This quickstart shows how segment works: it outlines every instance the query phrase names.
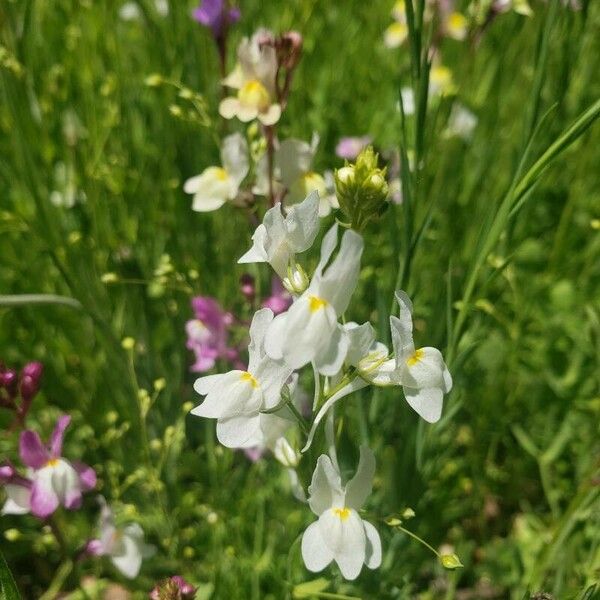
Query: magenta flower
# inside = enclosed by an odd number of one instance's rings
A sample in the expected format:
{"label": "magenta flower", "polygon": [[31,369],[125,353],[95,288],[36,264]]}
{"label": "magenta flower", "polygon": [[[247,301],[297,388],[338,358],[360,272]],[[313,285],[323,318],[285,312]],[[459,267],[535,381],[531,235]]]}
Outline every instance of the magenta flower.
{"label": "magenta flower", "polygon": [[292,298],[289,292],[283,287],[279,278],[275,277],[272,280],[271,295],[263,301],[262,306],[265,308],[270,308],[273,312],[275,316],[286,311],[292,305]]}
{"label": "magenta flower", "polygon": [[196,317],[186,323],[186,331],[188,338],[186,346],[195,353],[195,361],[190,370],[194,372],[205,372],[214,367],[217,359],[221,358],[231,361],[238,359],[238,353],[236,349],[227,347],[228,337],[228,329],[233,321],[233,315],[222,310],[219,304],[213,298],[200,296],[192,299],[192,307]]}
{"label": "magenta flower", "polygon": [[335,152],[338,157],[349,160],[354,160],[363,149],[372,142],[372,138],[367,135],[366,136],[356,137],[344,137],[339,140]]}
{"label": "magenta flower", "polygon": [[[93,489],[96,484],[96,474],[92,468],[82,463],[69,461],[61,456],[64,433],[71,420],[70,415],[62,415],[58,420],[48,445],[44,446],[37,432],[27,430],[21,433],[20,442],[20,456],[22,461],[30,470],[30,484],[29,509],[32,514],[40,518],[45,518],[49,516],[61,505],[70,510],[78,509],[81,505],[82,493]],[[21,482],[21,486],[29,488],[29,484],[25,485]]]}
{"label": "magenta flower", "polygon": [[43,365],[39,362],[30,362],[25,365],[21,371],[20,388],[20,393],[23,401],[29,403],[39,390],[41,379],[43,372]]}
{"label": "magenta flower", "polygon": [[215,39],[221,38],[229,26],[237,22],[240,18],[241,14],[239,8],[236,7],[228,8],[226,0],[202,0],[199,7],[195,8],[192,14],[193,19],[202,25],[210,29]]}
{"label": "magenta flower", "polygon": [[163,598],[167,598],[175,600],[192,600],[194,597],[197,589],[182,577],[177,575],[158,583],[151,592],[149,596],[151,600],[160,600]]}

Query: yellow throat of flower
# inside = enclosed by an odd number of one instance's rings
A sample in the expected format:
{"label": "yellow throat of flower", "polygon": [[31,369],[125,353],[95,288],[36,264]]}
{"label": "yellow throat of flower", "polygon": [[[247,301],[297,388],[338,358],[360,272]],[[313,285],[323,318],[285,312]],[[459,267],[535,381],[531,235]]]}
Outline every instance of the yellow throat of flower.
{"label": "yellow throat of flower", "polygon": [[247,382],[249,382],[251,386],[255,389],[259,386],[258,382],[256,379],[251,373],[247,372],[243,372],[241,376],[241,380]]}
{"label": "yellow throat of flower", "polygon": [[333,513],[342,521],[344,521],[348,519],[351,513],[350,509],[344,507],[342,508],[335,508],[333,509]]}
{"label": "yellow throat of flower", "polygon": [[271,102],[269,92],[261,82],[257,80],[249,80],[239,90],[237,96],[241,104],[245,106],[254,108],[260,112],[266,111]]}
{"label": "yellow throat of flower", "polygon": [[224,168],[220,167],[215,167],[214,170],[214,174],[215,178],[221,181],[224,181],[228,179],[228,173]]}
{"label": "yellow throat of flower", "polygon": [[45,466],[52,467],[56,467],[59,463],[59,459],[57,458],[52,458],[47,461]]}
{"label": "yellow throat of flower", "polygon": [[314,295],[309,295],[309,310],[314,313],[328,305],[328,303],[326,300]]}
{"label": "yellow throat of flower", "polygon": [[418,349],[406,360],[406,364],[409,366],[413,366],[420,362],[424,357],[425,353],[423,349]]}

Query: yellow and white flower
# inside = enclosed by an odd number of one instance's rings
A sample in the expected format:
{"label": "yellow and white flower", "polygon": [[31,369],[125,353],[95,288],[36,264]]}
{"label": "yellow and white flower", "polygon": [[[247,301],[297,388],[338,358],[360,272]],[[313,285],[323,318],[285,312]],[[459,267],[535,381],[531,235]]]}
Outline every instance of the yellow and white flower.
{"label": "yellow and white flower", "polygon": [[248,149],[246,140],[240,133],[235,133],[224,138],[221,147],[221,158],[222,166],[212,166],[205,169],[202,173],[187,180],[184,184],[184,192],[193,195],[192,210],[199,212],[207,212],[219,209],[228,201],[234,200],[238,193],[239,187],[249,171]]}
{"label": "yellow and white flower", "polygon": [[268,262],[283,280],[287,275],[289,264],[294,255],[308,250],[313,244],[319,229],[319,220],[318,215],[319,197],[317,192],[312,192],[301,203],[289,208],[285,217],[282,213],[281,204],[277,204],[266,212],[262,223],[257,228],[252,236],[253,246],[237,262],[243,264],[247,263]]}
{"label": "yellow and white flower", "polygon": [[272,125],[278,121],[281,115],[281,107],[276,98],[276,85],[277,59],[274,47],[267,44],[261,43],[269,33],[260,29],[251,39],[244,38],[238,48],[238,63],[232,73],[223,80],[223,85],[237,90],[237,95],[223,99],[219,106],[219,112],[224,118],[229,119],[236,117],[243,122],[247,122],[257,119],[265,125]]}
{"label": "yellow and white flower", "polygon": [[268,354],[274,359],[282,359],[295,370],[312,362],[320,373],[327,376],[336,375],[341,368],[349,346],[349,341],[345,331],[339,324],[338,320],[346,310],[358,281],[363,244],[362,236],[351,230],[347,230],[342,237],[340,248],[335,258],[325,270],[337,245],[337,233],[338,227],[336,223],[324,236],[321,248],[321,258],[308,288],[299,297],[286,312],[279,315],[273,320],[265,339],[265,347]]}
{"label": "yellow and white flower", "polygon": [[392,12],[392,16],[394,21],[386,30],[384,34],[384,45],[388,48],[396,48],[401,46],[406,40],[408,36],[408,27],[406,19],[405,5],[404,0],[398,0],[394,5]]}
{"label": "yellow and white flower", "polygon": [[343,487],[338,469],[327,455],[320,455],[309,488],[309,506],[319,518],[307,528],[303,535],[301,544],[303,560],[307,568],[313,572],[321,571],[333,561],[337,563],[344,578],[350,580],[356,579],[365,565],[370,569],[377,569],[381,564],[382,556],[380,536],[374,526],[361,518],[358,512],[372,491],[372,482],[375,470],[375,459],[371,449],[361,445],[359,465],[355,476]]}
{"label": "yellow and white flower", "polygon": [[261,428],[262,420],[274,416],[261,414],[261,410],[273,408],[279,404],[283,386],[293,370],[281,361],[274,360],[265,353],[264,340],[267,330],[273,319],[273,312],[269,309],[261,309],[255,313],[250,327],[249,362],[247,371],[233,370],[224,374],[210,375],[197,379],[194,385],[195,392],[206,397],[203,403],[191,410],[192,415],[217,419],[217,438],[224,446],[232,448],[242,448],[255,446],[261,442],[263,435]]}

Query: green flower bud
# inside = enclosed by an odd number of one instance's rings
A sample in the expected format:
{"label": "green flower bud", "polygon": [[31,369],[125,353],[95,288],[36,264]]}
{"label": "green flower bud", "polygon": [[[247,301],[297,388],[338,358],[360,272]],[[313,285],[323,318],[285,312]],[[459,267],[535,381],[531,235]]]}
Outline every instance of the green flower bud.
{"label": "green flower bud", "polygon": [[389,189],[385,176],[387,171],[378,167],[378,156],[370,145],[360,153],[354,165],[348,164],[335,172],[336,193],[340,207],[344,213],[351,227],[360,232],[369,221],[378,218],[387,207],[387,201]]}
{"label": "green flower bud", "polygon": [[309,277],[301,266],[296,264],[295,266],[288,265],[287,276],[283,279],[282,283],[286,290],[292,294],[299,295],[303,293],[307,288],[310,282]]}
{"label": "green flower bud", "polygon": [[444,554],[439,557],[440,562],[444,568],[450,570],[454,570],[458,568],[462,568],[464,566],[460,561],[459,557],[455,554]]}

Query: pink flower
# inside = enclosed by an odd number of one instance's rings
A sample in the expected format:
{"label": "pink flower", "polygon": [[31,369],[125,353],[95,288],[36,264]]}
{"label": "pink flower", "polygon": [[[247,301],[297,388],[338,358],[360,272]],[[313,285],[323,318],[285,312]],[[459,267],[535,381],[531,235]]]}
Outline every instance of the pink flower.
{"label": "pink flower", "polygon": [[217,359],[222,358],[233,362],[239,357],[236,349],[227,347],[228,337],[228,329],[233,322],[233,315],[222,310],[219,304],[213,298],[200,296],[192,299],[192,307],[196,317],[186,323],[186,331],[188,338],[186,346],[195,353],[195,361],[190,370],[194,372],[205,372],[214,367]]}
{"label": "pink flower", "polygon": [[354,160],[358,155],[367,145],[371,143],[372,139],[369,135],[358,137],[344,137],[340,139],[336,147],[336,155],[343,159]]}
{"label": "pink flower", "polygon": [[196,588],[186,581],[183,577],[176,575],[158,583],[150,593],[150,600],[162,600],[163,598],[167,598],[171,600],[189,600],[193,599],[196,592]]}
{"label": "pink flower", "polygon": [[235,7],[229,8],[224,0],[202,0],[199,7],[194,10],[192,14],[193,19],[204,26],[210,28],[215,39],[221,38],[229,25],[236,23],[240,18],[241,14],[239,8]]}
{"label": "pink flower", "polygon": [[289,292],[283,287],[279,278],[275,277],[272,279],[271,296],[265,299],[262,304],[263,308],[270,308],[275,315],[285,312],[292,304],[292,298]]}
{"label": "pink flower", "polygon": [[61,505],[70,510],[76,510],[81,506],[82,494],[94,488],[96,484],[96,474],[92,468],[82,463],[69,461],[61,456],[64,433],[71,420],[70,415],[62,415],[58,420],[48,445],[44,446],[37,432],[30,430],[23,431],[20,438],[20,455],[22,463],[31,469],[30,478],[30,485],[21,482],[21,486],[27,488],[30,492],[28,499],[28,512],[40,518],[45,518],[49,516]]}

